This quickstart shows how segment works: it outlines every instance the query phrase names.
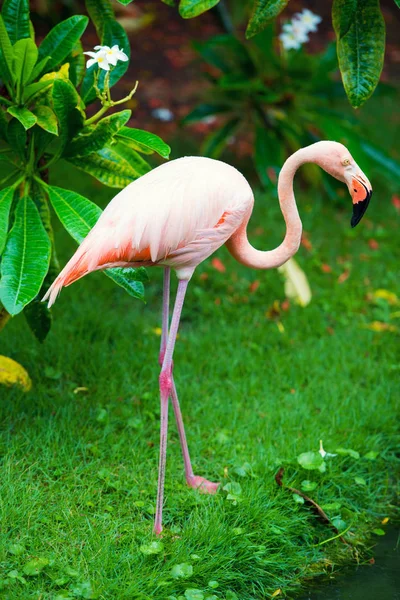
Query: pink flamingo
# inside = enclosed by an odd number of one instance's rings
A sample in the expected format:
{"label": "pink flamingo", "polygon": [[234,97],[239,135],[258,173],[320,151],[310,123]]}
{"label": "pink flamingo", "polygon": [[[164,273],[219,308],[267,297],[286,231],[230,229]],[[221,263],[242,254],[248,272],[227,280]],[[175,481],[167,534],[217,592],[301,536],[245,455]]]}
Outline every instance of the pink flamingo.
{"label": "pink flamingo", "polygon": [[[196,267],[225,243],[233,256],[242,264],[257,269],[270,269],[280,266],[297,252],[301,240],[302,225],[297,209],[293,189],[293,180],[296,170],[306,162],[316,163],[332,176],[347,184],[353,200],[352,227],[360,221],[368,205],[372,192],[370,183],[344,146],[335,142],[326,141],[315,143],[296,152],[286,161],[279,175],[278,190],[280,205],[286,224],[286,234],[283,242],[273,250],[263,252],[252,247],[247,238],[247,225],[251,215],[254,201],[251,188],[240,172],[226,163],[204,157],[185,157],[163,164],[129,185],[114,197],[90,232],[52,285],[45,297],[51,307],[63,286],[67,286],[92,271],[113,267],[144,266],[164,266],[162,333],[159,360],[161,367],[159,382],[161,405],[160,452],[157,503],[154,530],[157,535],[162,532],[162,515],[167,443],[168,403],[171,396],[182,449],[187,484],[205,493],[215,493],[219,485],[194,474],[190,459],[181,412],[173,376],[173,354],[183,304],[187,287]],[[170,268],[175,270],[179,281],[171,324],[169,329]]]}

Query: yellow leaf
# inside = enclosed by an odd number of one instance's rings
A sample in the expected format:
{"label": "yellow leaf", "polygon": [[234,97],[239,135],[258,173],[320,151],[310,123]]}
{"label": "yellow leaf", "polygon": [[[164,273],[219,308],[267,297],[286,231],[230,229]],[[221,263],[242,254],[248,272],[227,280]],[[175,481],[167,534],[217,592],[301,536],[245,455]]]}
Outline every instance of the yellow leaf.
{"label": "yellow leaf", "polygon": [[399,304],[399,300],[395,293],[389,291],[384,289],[377,289],[372,294],[374,298],[387,300],[389,304],[394,305],[395,305]]}
{"label": "yellow leaf", "polygon": [[374,321],[370,323],[365,325],[365,328],[369,329],[376,332],[383,332],[385,331],[396,332],[399,330],[396,326],[386,323],[378,321]]}
{"label": "yellow leaf", "polygon": [[162,334],[162,329],[159,327],[157,327],[153,329],[153,333],[158,336],[161,336]]}
{"label": "yellow leaf", "polygon": [[283,275],[285,283],[284,286],[285,293],[287,297],[303,307],[307,306],[310,303],[312,296],[311,290],[306,276],[304,272],[293,258],[277,269]]}
{"label": "yellow leaf", "polygon": [[274,598],[281,594],[282,592],[280,588],[276,589],[278,590],[275,590],[271,596],[271,598]]}
{"label": "yellow leaf", "polygon": [[390,518],[386,517],[381,521],[381,525],[382,524],[384,525],[388,523],[389,519]]}
{"label": "yellow leaf", "polygon": [[16,385],[20,387],[26,392],[30,390],[32,386],[31,380],[26,370],[17,362],[5,356],[0,356],[0,383],[9,387]]}
{"label": "yellow leaf", "polygon": [[61,79],[68,80],[69,78],[69,63],[64,63],[58,71],[52,71],[54,72],[47,73],[41,77],[39,81],[48,81],[56,79]]}
{"label": "yellow leaf", "polygon": [[277,326],[279,331],[283,334],[285,331],[284,325],[283,325],[281,321],[277,321]]}

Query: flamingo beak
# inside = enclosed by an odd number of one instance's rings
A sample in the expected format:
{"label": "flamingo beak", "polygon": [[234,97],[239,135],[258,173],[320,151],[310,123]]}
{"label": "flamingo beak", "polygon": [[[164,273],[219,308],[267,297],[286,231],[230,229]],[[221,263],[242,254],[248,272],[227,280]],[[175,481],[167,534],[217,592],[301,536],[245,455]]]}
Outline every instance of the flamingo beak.
{"label": "flamingo beak", "polygon": [[367,178],[362,174],[352,175],[349,185],[349,189],[353,203],[353,212],[351,222],[351,227],[355,227],[360,221],[367,209],[372,195],[372,187]]}

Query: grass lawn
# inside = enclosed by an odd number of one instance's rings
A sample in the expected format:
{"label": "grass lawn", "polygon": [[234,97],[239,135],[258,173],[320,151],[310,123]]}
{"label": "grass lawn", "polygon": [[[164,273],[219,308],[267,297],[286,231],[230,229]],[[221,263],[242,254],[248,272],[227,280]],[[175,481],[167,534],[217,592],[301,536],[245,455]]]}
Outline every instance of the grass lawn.
{"label": "grass lawn", "polygon": [[[2,333],[1,353],[23,364],[35,382],[30,393],[1,389],[0,485],[1,503],[1,598],[54,600],[63,598],[224,600],[298,597],[302,588],[336,572],[340,566],[367,560],[371,546],[385,529],[382,520],[395,518],[396,445],[399,386],[398,334],[400,307],[374,295],[378,288],[398,293],[400,258],[398,235],[399,218],[384,187],[378,185],[365,220],[354,230],[350,230],[351,198],[338,205],[316,193],[298,194],[300,211],[313,248],[300,248],[297,259],[309,278],[313,293],[312,303],[305,309],[292,304],[284,312],[270,307],[285,300],[282,279],[276,271],[256,272],[237,265],[224,248],[217,254],[227,271],[222,274],[208,261],[198,269],[190,285],[175,355],[175,372],[195,473],[223,482],[217,496],[205,496],[185,486],[177,432],[171,415],[167,468],[164,536],[158,541],[152,534],[157,479],[159,423],[158,354],[162,283],[161,269],[150,270],[146,305],[134,300],[100,273],[91,275],[63,291],[54,309],[54,326],[44,346],[32,339],[23,317],[14,319]],[[284,229],[276,198],[258,193],[251,227],[253,244],[262,249],[273,248],[280,240]],[[346,540],[346,544],[288,489],[278,487],[273,477],[281,466],[285,467],[284,484],[303,490],[324,508]],[[93,186],[77,172],[58,172],[57,185],[72,186],[103,206],[114,192]],[[321,438],[327,451],[338,455],[325,459],[326,472],[304,469],[296,459],[302,452],[317,451]],[[61,263],[71,255],[75,244],[60,231]]]}

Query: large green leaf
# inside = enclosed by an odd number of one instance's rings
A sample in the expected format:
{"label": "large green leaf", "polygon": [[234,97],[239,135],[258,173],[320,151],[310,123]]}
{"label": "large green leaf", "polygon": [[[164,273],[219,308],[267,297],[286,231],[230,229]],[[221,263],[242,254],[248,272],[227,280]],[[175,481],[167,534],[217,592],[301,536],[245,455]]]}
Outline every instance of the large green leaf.
{"label": "large green leaf", "polygon": [[226,104],[200,104],[188,114],[183,118],[182,123],[186,125],[187,124],[196,123],[205,119],[208,117],[230,111],[232,107]]}
{"label": "large green leaf", "polygon": [[254,150],[254,163],[261,182],[265,187],[270,188],[272,183],[270,178],[268,169],[271,168],[276,172],[280,167],[281,145],[273,131],[261,125],[256,127],[256,132]]}
{"label": "large green leaf", "polygon": [[82,43],[78,40],[69,55],[65,59],[69,64],[69,78],[72,83],[74,87],[78,87],[81,83],[83,79],[85,71],[85,57],[83,51]]}
{"label": "large green leaf", "polygon": [[379,6],[379,0],[357,0],[357,6],[352,23],[347,33],[340,40],[341,25],[340,14],[336,9],[333,13],[333,22],[337,38],[337,49],[340,69],[345,90],[351,104],[355,108],[360,107],[373,92],[379,80],[383,65],[385,46],[385,24]]}
{"label": "large green leaf", "polygon": [[6,118],[4,110],[0,107],[0,136],[3,140],[7,140],[7,130],[8,122]]}
{"label": "large green leaf", "polygon": [[44,342],[51,328],[52,322],[52,314],[47,305],[41,301],[41,297],[43,297],[45,290],[40,290],[38,297],[33,300],[29,305],[25,307],[24,314],[29,327],[36,338],[42,343]]}
{"label": "large green leaf", "polygon": [[270,21],[278,16],[288,4],[289,0],[254,0],[254,4],[248,25],[246,31],[246,38],[250,38],[262,31]]}
{"label": "large green leaf", "polygon": [[12,44],[14,44],[21,39],[30,37],[29,5],[28,0],[5,0],[2,9],[2,16]]}
{"label": "large green leaf", "polygon": [[116,0],[121,4],[122,4],[126,6],[135,0]]}
{"label": "large green leaf", "polygon": [[180,0],[179,7],[179,11],[180,15],[184,18],[192,18],[200,15],[218,4],[220,0]]}
{"label": "large green leaf", "polygon": [[64,156],[85,156],[102,149],[125,124],[129,119],[131,115],[131,110],[125,110],[104,118],[93,127],[89,128],[89,132],[82,131],[82,133],[70,143],[66,149]]}
{"label": "large green leaf", "polygon": [[60,127],[60,137],[61,148],[64,148],[67,144],[83,126],[83,115],[79,109],[80,99],[75,89],[71,83],[62,79],[55,79],[53,84],[52,97],[54,111],[57,117]]}
{"label": "large green leaf", "polygon": [[29,38],[17,40],[13,48],[13,71],[14,79],[18,84],[19,86],[23,86],[28,82],[38,57],[38,50],[35,43]]}
{"label": "large green leaf", "polygon": [[349,30],[352,23],[354,19],[357,8],[358,0],[334,0],[332,10],[332,20],[336,23],[337,29],[337,34],[339,39],[345,36]]}
{"label": "large green leaf", "polygon": [[12,106],[7,109],[7,112],[16,118],[23,126],[27,130],[34,126],[37,121],[36,117],[31,111],[24,107]]}
{"label": "large green leaf", "polygon": [[45,71],[50,71],[63,62],[73,49],[87,27],[88,21],[88,17],[79,15],[75,15],[56,25],[49,33],[42,42],[39,48],[39,61],[48,56],[51,56],[45,67]]}
{"label": "large green leaf", "polygon": [[5,188],[0,191],[0,255],[2,254],[6,241],[8,231],[9,217],[10,210],[13,199],[15,187],[11,186]]}
{"label": "large green leaf", "polygon": [[37,125],[46,131],[54,135],[58,135],[58,126],[57,119],[55,114],[49,106],[43,105],[37,105],[32,111],[37,119]]}
{"label": "large green leaf", "polygon": [[102,37],[103,38],[105,22],[109,20],[114,20],[114,12],[112,7],[111,0],[85,0],[85,4],[89,15],[96,28],[97,33],[101,41]]}
{"label": "large green leaf", "polygon": [[145,154],[150,154],[154,152],[158,153],[162,157],[168,159],[170,154],[171,149],[159,136],[143,130],[126,127],[124,127],[118,131],[117,137],[122,143],[126,144],[136,150]]}
{"label": "large green leaf", "polygon": [[13,69],[13,50],[11,42],[6,28],[3,19],[0,14],[0,74],[2,79],[8,83],[14,80],[14,78],[12,73]]}
{"label": "large green leaf", "polygon": [[23,99],[24,103],[32,102],[34,97],[40,93],[42,93],[45,89],[49,87],[53,84],[53,80],[44,80],[46,81],[41,81],[34,83],[32,83],[24,87],[23,92]]}
{"label": "large green leaf", "polygon": [[43,226],[36,206],[27,195],[19,199],[15,213],[15,221],[8,237],[1,265],[0,300],[6,309],[11,315],[15,315],[22,311],[24,307],[36,297],[40,289],[49,265],[51,246],[49,238]]}
{"label": "large green leaf", "polygon": [[90,174],[109,187],[118,188],[122,188],[150,170],[148,163],[141,158],[140,155],[126,146],[118,143],[110,147],[106,147],[99,151],[86,156],[84,160],[77,158],[67,158],[67,160],[82,170]]}
{"label": "large green leaf", "polygon": [[[82,196],[72,191],[53,186],[48,186],[49,198],[56,213],[61,222],[68,232],[78,243],[82,242],[92,228],[96,223],[102,212],[98,206]],[[104,273],[119,285],[125,289],[130,295],[143,299],[144,293],[142,281],[146,279],[145,270],[141,268],[137,269],[131,268],[128,269],[117,268],[104,270]]]}
{"label": "large green leaf", "polygon": [[18,154],[24,160],[26,152],[27,134],[24,127],[19,120],[15,119],[11,119],[8,124],[7,131],[7,138],[10,146],[16,154]]}

